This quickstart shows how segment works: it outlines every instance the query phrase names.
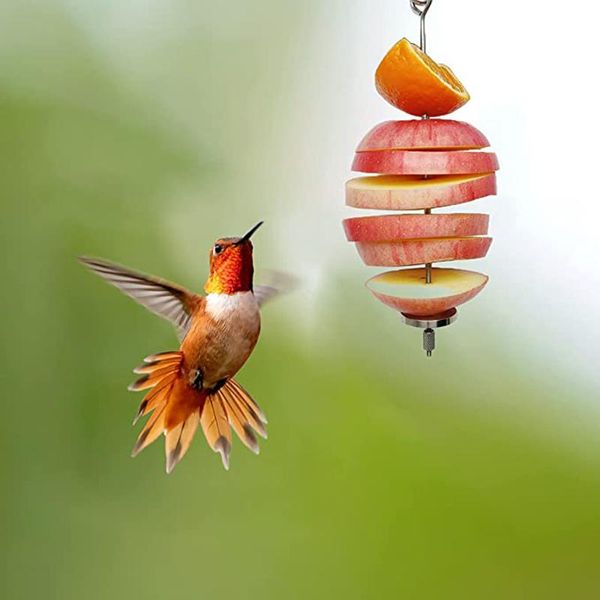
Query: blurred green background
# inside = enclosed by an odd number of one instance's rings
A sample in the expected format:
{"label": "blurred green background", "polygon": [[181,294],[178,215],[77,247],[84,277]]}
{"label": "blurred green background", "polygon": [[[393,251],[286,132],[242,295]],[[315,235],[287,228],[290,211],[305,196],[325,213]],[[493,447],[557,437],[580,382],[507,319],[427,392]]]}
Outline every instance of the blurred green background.
{"label": "blurred green background", "polygon": [[[366,66],[354,80],[339,74],[359,51],[349,33],[327,46],[327,30],[344,19],[343,3],[274,1],[174,2],[4,2],[0,11],[0,122],[3,414],[0,424],[0,598],[216,598],[356,598],[591,599],[600,597],[600,457],[597,366],[581,364],[557,332],[506,308],[512,297],[500,266],[480,265],[493,276],[488,291],[462,311],[458,324],[440,334],[434,359],[424,359],[418,332],[400,325],[397,315],[374,302],[361,286],[367,272],[342,236],[343,187],[352,150],[374,112],[351,127],[349,111],[359,112],[362,95],[374,95]],[[269,436],[257,458],[236,442],[229,473],[200,437],[172,476],[165,476],[162,441],[133,461],[128,456],[136,435],[130,424],[140,399],[125,390],[141,357],[177,345],[172,329],[83,270],[74,258],[79,254],[100,255],[199,289],[206,274],[208,248],[217,236],[240,234],[260,218],[268,222],[255,239],[257,268],[294,271],[303,282],[300,290],[265,309],[261,343],[239,379],[269,415]],[[500,256],[507,231],[496,230]],[[342,97],[347,99],[345,110],[335,110]],[[325,92],[317,83],[329,79]]]}

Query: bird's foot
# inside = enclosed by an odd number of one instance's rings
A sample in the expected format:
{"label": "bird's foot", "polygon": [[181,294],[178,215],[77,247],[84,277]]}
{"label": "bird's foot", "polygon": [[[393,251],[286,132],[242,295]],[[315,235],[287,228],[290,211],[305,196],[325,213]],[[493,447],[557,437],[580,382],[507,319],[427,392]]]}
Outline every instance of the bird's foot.
{"label": "bird's foot", "polygon": [[197,369],[192,372],[191,379],[191,386],[195,389],[199,391],[203,388],[203,374],[201,370]]}
{"label": "bird's foot", "polygon": [[211,394],[215,394],[217,392],[227,383],[227,379],[225,378],[216,383],[211,389]]}

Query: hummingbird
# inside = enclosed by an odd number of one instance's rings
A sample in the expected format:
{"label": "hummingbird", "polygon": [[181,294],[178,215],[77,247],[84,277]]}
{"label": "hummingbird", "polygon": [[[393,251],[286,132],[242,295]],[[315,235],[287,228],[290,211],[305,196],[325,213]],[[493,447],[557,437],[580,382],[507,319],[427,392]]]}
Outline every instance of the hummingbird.
{"label": "hummingbird", "polygon": [[245,446],[258,455],[259,449],[256,434],[266,439],[267,418],[248,393],[234,378],[250,356],[259,338],[261,304],[278,293],[276,286],[253,286],[253,248],[251,237],[263,223],[262,220],[241,237],[218,238],[209,252],[210,274],[204,286],[205,295],[197,294],[178,285],[98,258],[80,257],[80,261],[94,272],[150,311],[174,324],[179,335],[180,345],[178,350],[155,353],[145,358],[143,364],[133,371],[142,376],[129,386],[130,391],[147,391],[134,421],[134,426],[140,417],[151,414],[133,447],[132,456],[136,455],[163,434],[165,438],[166,472],[170,473],[187,452],[200,424],[210,447],[220,455],[224,468],[229,469],[232,427]]}

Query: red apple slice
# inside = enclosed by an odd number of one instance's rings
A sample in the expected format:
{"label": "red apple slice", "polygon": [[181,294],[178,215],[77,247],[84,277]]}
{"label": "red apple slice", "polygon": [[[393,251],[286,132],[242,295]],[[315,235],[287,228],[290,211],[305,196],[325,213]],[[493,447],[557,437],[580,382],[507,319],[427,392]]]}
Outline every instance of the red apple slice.
{"label": "red apple slice", "polygon": [[487,147],[491,144],[483,133],[468,123],[453,120],[439,119],[418,119],[420,120],[387,121],[377,125],[367,133],[357,148],[357,152],[380,150],[404,150],[408,149],[417,150],[462,150],[479,149]]}
{"label": "red apple slice", "polygon": [[444,269],[436,268],[432,269],[432,281],[429,285],[425,283],[425,269],[421,268],[387,272],[376,276],[367,281],[366,285],[376,298],[388,306],[403,313],[419,316],[428,316],[438,314],[465,303],[473,298],[485,287],[489,278],[485,275],[475,272],[456,269]]}
{"label": "red apple slice", "polygon": [[342,221],[348,241],[380,242],[422,238],[436,238],[487,235],[489,222],[489,216],[485,214],[467,213],[452,213],[454,214],[389,215],[349,218]]}
{"label": "red apple slice", "polygon": [[426,179],[418,176],[406,175],[371,176],[352,179],[346,183],[346,205],[357,208],[363,208],[389,210],[412,210],[441,207],[459,204],[496,194],[497,190],[495,172],[489,174],[432,176]]}
{"label": "red apple slice", "polygon": [[352,171],[393,175],[440,175],[463,174],[478,174],[494,172],[499,169],[498,161],[495,153],[472,151],[417,151],[395,150],[383,150],[379,151],[357,152],[352,165]]}
{"label": "red apple slice", "polygon": [[391,242],[356,242],[357,251],[365,264],[369,266],[406,266],[456,260],[465,260],[481,258],[485,256],[492,242],[492,238],[486,237],[455,237],[453,238],[414,239]]}

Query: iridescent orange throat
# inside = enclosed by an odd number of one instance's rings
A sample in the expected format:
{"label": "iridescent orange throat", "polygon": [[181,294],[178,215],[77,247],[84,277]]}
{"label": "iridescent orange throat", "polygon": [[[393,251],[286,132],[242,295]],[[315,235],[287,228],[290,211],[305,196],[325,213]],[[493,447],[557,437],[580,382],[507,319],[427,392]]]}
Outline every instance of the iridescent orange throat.
{"label": "iridescent orange throat", "polygon": [[222,256],[211,257],[211,271],[209,277],[206,282],[204,288],[205,293],[210,294],[226,294],[230,295],[240,292],[253,291],[253,272],[252,249],[249,243],[247,247],[245,244],[242,246],[229,248],[224,252]]}

